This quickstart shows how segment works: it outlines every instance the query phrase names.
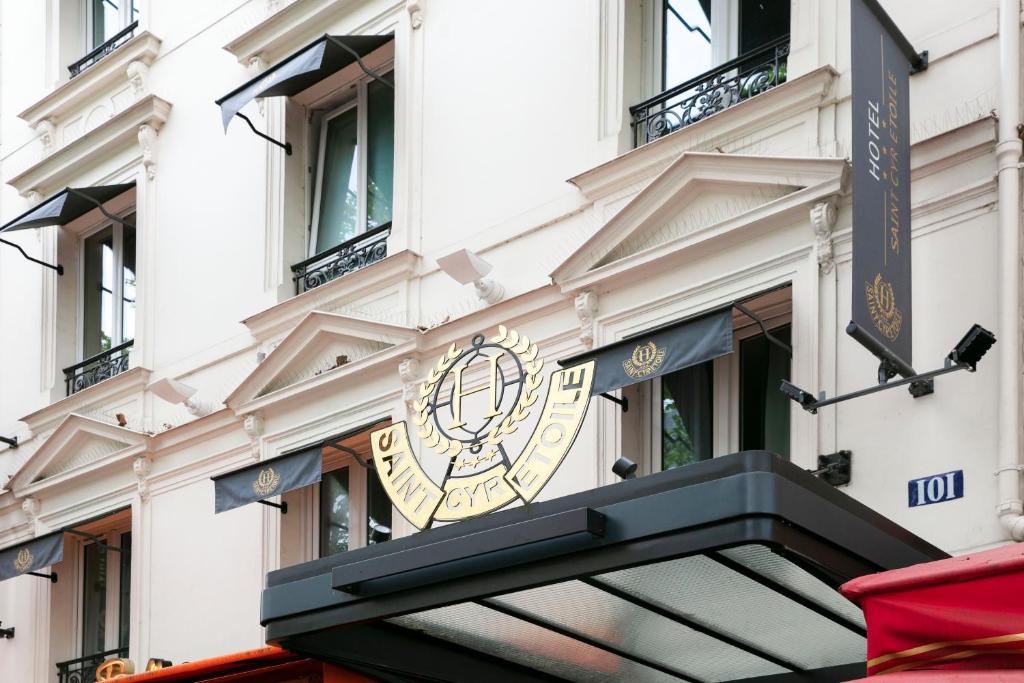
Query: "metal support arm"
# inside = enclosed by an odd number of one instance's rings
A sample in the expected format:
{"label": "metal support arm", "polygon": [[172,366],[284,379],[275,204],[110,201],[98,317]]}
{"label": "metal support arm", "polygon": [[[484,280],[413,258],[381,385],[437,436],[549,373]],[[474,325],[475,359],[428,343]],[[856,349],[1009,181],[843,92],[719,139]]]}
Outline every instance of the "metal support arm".
{"label": "metal support arm", "polygon": [[628,412],[629,408],[629,403],[628,398],[625,397],[619,398],[607,392],[604,392],[598,395],[617,404],[621,407],[623,413]]}
{"label": "metal support arm", "polygon": [[60,264],[54,265],[45,262],[28,255],[20,245],[3,239],[0,239],[0,243],[13,247],[19,251],[24,258],[37,264],[53,270],[59,275],[63,275],[65,269]]}
{"label": "metal support arm", "polygon": [[236,112],[235,116],[240,118],[247,123],[253,133],[271,143],[285,150],[285,154],[290,156],[292,153],[292,145],[288,142],[283,143],[258,130],[254,125],[249,118],[240,112]]}
{"label": "metal support arm", "polygon": [[75,529],[65,528],[63,531],[67,533],[92,540],[96,545],[96,546],[104,551],[108,550],[125,554],[130,554],[130,550],[124,548],[111,546],[108,544],[101,538],[93,534]]}
{"label": "metal support arm", "polygon": [[8,445],[10,449],[14,449],[18,447],[18,436],[10,437],[6,437],[0,436],[0,443],[4,443]]}
{"label": "metal support arm", "polygon": [[51,573],[47,574],[36,572],[25,572],[26,575],[29,575],[50,580],[51,583],[56,583],[58,580],[58,576],[56,572]]}
{"label": "metal support arm", "polygon": [[281,514],[288,514],[288,506],[287,502],[276,503],[269,501],[263,500],[259,500],[258,503],[271,507],[279,509],[281,512]]}
{"label": "metal support arm", "polygon": [[134,229],[136,226],[123,218],[109,212],[104,208],[102,202],[79,191],[73,188],[67,188],[68,193],[79,198],[83,199],[97,207],[103,216],[110,220],[118,223],[126,227]]}

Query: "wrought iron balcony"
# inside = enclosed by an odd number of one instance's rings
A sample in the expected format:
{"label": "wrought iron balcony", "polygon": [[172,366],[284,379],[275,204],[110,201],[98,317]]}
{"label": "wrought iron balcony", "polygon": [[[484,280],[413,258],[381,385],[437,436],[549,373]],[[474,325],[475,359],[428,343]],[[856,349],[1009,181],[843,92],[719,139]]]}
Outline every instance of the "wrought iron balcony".
{"label": "wrought iron balcony", "polygon": [[291,267],[298,294],[315,288],[337,278],[377,262],[388,256],[386,241],[391,229],[391,221],[378,227],[360,234],[332,248],[311,257]]}
{"label": "wrought iron balcony", "polygon": [[93,683],[96,679],[96,669],[105,661],[112,658],[124,658],[128,656],[128,647],[93,654],[76,659],[56,663],[58,674],[58,683]]}
{"label": "wrought iron balcony", "polygon": [[134,342],[130,340],[103,352],[95,355],[77,364],[64,369],[66,388],[66,395],[69,396],[104,380],[115,376],[127,370],[129,366],[129,354]]}
{"label": "wrought iron balcony", "polygon": [[78,76],[82,71],[96,63],[105,56],[112,52],[132,38],[135,30],[138,26],[138,21],[134,21],[101,45],[97,47],[80,59],[68,66],[69,73],[71,78]]}
{"label": "wrought iron balcony", "polygon": [[789,35],[746,53],[711,70],[630,108],[634,133],[634,145],[638,147],[764,92],[784,82],[789,51]]}

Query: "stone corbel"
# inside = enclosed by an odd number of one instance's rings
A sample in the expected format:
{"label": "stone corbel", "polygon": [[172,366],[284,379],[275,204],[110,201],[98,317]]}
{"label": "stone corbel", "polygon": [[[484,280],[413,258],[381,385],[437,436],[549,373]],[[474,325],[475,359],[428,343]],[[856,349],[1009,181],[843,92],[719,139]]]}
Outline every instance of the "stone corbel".
{"label": "stone corbel", "polygon": [[264,432],[265,425],[263,420],[258,414],[246,414],[243,423],[243,428],[249,439],[253,459],[258,461],[260,457],[260,439]]}
{"label": "stone corbel", "polygon": [[26,517],[29,525],[35,533],[38,518],[41,506],[40,502],[37,498],[27,497],[22,502],[22,510]]}
{"label": "stone corbel", "polygon": [[138,139],[142,154],[142,163],[146,173],[147,179],[151,181],[155,179],[156,171],[156,152],[157,132],[155,128],[148,124],[144,124],[139,127],[138,134]]}
{"label": "stone corbel", "polygon": [[592,291],[586,291],[578,294],[575,298],[575,311],[579,320],[580,328],[579,338],[584,345],[589,348],[593,348],[594,338],[594,318],[598,309],[597,295]]}
{"label": "stone corbel", "polygon": [[[248,59],[248,71],[251,76],[255,76],[265,71],[269,64],[268,60],[261,55],[254,55]],[[263,98],[257,98],[256,103],[260,116],[265,116],[265,106]],[[276,10],[272,7],[267,9],[272,13]]]}
{"label": "stone corbel", "polygon": [[134,457],[132,465],[133,471],[137,479],[139,495],[142,501],[147,501],[150,495],[149,482],[149,476],[152,470],[152,461],[150,457],[143,455]]}
{"label": "stone corbel", "polygon": [[34,128],[36,136],[40,143],[43,153],[47,154],[54,148],[57,136],[55,124],[49,119],[43,119],[38,122]]}
{"label": "stone corbel", "polygon": [[419,363],[416,359],[408,358],[401,361],[399,365],[399,376],[403,384],[403,400],[411,410],[412,403],[418,398],[418,386],[421,376]]}
{"label": "stone corbel", "polygon": [[832,237],[832,232],[838,217],[837,199],[832,197],[813,206],[810,213],[810,218],[816,240],[815,250],[821,274],[828,274],[834,269],[834,261]]}
{"label": "stone corbel", "polygon": [[422,9],[422,0],[407,0],[406,5],[406,9],[409,14],[411,28],[415,30],[420,28],[423,22]]}
{"label": "stone corbel", "polygon": [[139,61],[133,61],[128,64],[126,71],[128,81],[132,88],[133,93],[136,99],[140,98],[146,93],[147,89],[148,74],[150,67],[145,62]]}

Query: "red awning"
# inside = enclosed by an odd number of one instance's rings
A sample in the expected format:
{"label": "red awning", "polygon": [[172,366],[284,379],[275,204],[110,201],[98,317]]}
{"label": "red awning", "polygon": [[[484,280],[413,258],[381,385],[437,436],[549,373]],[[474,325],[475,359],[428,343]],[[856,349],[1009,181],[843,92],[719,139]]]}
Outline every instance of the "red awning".
{"label": "red awning", "polygon": [[1024,671],[1005,671],[1009,669],[1024,669],[1024,545],[1010,545],[992,550],[918,565],[854,579],[840,587],[844,595],[861,605],[868,624],[868,675],[888,674],[884,679],[898,681],[1024,681]]}
{"label": "red awning", "polygon": [[272,683],[278,681],[293,683],[297,681],[319,680],[325,683],[371,683],[371,679],[339,667],[314,660],[274,647],[267,647],[259,649],[174,665],[160,670],[139,673],[116,678],[118,683],[202,683],[206,682],[229,683]]}

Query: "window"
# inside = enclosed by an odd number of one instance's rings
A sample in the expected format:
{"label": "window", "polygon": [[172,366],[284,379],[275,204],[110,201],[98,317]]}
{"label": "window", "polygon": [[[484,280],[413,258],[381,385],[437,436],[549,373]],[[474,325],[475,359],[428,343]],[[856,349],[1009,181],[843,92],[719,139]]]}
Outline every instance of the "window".
{"label": "window", "polygon": [[[375,471],[368,469],[357,463],[354,455],[335,456],[329,457],[325,454],[325,471],[319,487],[317,508],[318,550],[319,557],[324,557],[367,545],[390,540],[392,507]],[[367,462],[366,458],[359,457],[363,462]]]}
{"label": "window", "polygon": [[317,174],[310,244],[310,255],[322,253],[365,232],[389,223],[392,216],[394,145],[394,98],[392,89],[374,79],[362,79],[357,84],[354,98],[320,117]]}
{"label": "window", "polygon": [[131,532],[109,533],[103,539],[104,543],[122,548],[122,552],[110,551],[93,542],[84,543],[82,557],[82,635],[81,652],[83,657],[114,650],[127,649],[130,620],[130,558]]}
{"label": "window", "polygon": [[84,0],[86,5],[85,13],[86,17],[86,52],[90,52],[115,38],[118,34],[131,24],[138,19],[138,11],[135,6],[134,0]]}
{"label": "window", "polygon": [[670,469],[740,450],[767,450],[786,458],[790,456],[790,402],[779,390],[780,381],[790,378],[791,355],[778,344],[791,345],[791,320],[790,289],[784,288],[761,296],[744,304],[763,320],[774,341],[770,340],[756,323],[737,311],[733,312],[733,350],[730,354],[622,389],[631,406],[638,405],[640,409],[622,413],[622,454],[634,460],[646,462],[646,471],[653,472]]}
{"label": "window", "polygon": [[[136,278],[135,250],[136,238],[135,228],[113,222],[83,240],[82,337],[82,358],[89,358],[132,340],[135,332]],[[124,219],[134,225],[135,217],[133,213]]]}

